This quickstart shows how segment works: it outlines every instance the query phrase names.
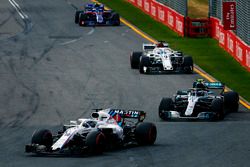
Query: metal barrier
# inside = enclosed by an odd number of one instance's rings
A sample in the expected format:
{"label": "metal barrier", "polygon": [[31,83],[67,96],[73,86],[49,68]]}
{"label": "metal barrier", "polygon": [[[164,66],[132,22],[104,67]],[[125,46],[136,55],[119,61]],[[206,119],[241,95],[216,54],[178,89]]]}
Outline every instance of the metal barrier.
{"label": "metal barrier", "polygon": [[188,7],[187,0],[155,0],[173,9],[184,16],[187,16],[187,9]]}

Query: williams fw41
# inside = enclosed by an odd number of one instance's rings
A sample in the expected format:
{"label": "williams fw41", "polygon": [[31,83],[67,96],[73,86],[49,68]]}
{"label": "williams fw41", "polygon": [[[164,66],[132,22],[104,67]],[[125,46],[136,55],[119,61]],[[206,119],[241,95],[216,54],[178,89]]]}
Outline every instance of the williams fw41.
{"label": "williams fw41", "polygon": [[96,109],[96,111],[91,114],[91,118],[81,118],[75,121],[70,121],[70,124],[63,126],[63,130],[59,131],[55,134],[52,134],[50,130],[45,129],[37,130],[33,133],[31,140],[31,144],[25,145],[25,152],[30,153],[35,153],[41,155],[71,155],[94,154],[101,154],[103,151],[126,147],[126,146],[147,145],[153,145],[156,139],[157,133],[156,126],[152,123],[142,121],[145,119],[146,114],[144,111],[130,110],[127,111],[119,109]]}
{"label": "williams fw41", "polygon": [[239,97],[238,93],[232,91],[224,92],[224,84],[217,82],[205,82],[202,78],[193,83],[193,88],[186,90],[181,90],[177,91],[176,95],[174,95],[174,99],[170,98],[163,98],[160,103],[159,108],[159,117],[164,120],[186,119],[199,120],[208,120],[212,121],[219,120],[223,120],[226,114],[233,112],[238,112],[239,102]]}
{"label": "williams fw41", "polygon": [[84,10],[77,10],[75,14],[75,23],[80,25],[81,26],[87,26],[104,25],[108,25],[119,26],[120,24],[120,15],[112,10],[105,10],[104,5],[102,4],[93,3],[85,5]]}
{"label": "williams fw41", "polygon": [[139,69],[139,72],[143,74],[146,73],[155,72],[153,71],[162,72],[176,72],[193,73],[193,61],[192,57],[188,56],[184,56],[182,52],[172,50],[168,45],[169,44],[162,42],[164,41],[161,41],[157,44],[143,44],[143,51],[137,52],[132,52],[130,56],[130,64],[132,69]]}

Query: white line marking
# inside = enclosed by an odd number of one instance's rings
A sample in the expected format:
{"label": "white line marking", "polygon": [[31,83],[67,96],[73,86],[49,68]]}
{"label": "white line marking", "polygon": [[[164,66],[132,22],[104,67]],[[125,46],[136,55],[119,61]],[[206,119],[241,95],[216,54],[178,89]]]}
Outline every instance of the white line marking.
{"label": "white line marking", "polygon": [[19,5],[13,0],[9,0],[10,4],[14,7],[22,19],[27,19],[28,17],[21,9]]}
{"label": "white line marking", "polygon": [[66,42],[58,44],[60,45],[66,45],[72,43],[73,43],[79,40],[80,39],[75,39],[73,40],[68,41]]}
{"label": "white line marking", "polygon": [[86,34],[88,35],[92,35],[94,33],[95,29],[93,28]]}

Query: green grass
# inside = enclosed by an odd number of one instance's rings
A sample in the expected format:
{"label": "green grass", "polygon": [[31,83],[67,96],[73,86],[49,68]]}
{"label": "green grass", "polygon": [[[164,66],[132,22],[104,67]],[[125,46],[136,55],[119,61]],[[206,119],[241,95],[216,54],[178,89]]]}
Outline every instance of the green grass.
{"label": "green grass", "polygon": [[184,53],[193,57],[195,64],[199,65],[200,67],[214,77],[222,82],[226,83],[227,86],[236,91],[247,100],[250,101],[250,73],[237,62],[234,58],[221,48],[218,45],[218,41],[210,38],[184,38],[179,36],[174,32],[168,28],[164,25],[154,20],[149,16],[143,13],[143,12],[136,8],[125,0],[99,0],[99,2],[103,3],[115,10],[124,18],[152,37],[157,40],[164,40],[169,43],[171,48],[183,51]]}

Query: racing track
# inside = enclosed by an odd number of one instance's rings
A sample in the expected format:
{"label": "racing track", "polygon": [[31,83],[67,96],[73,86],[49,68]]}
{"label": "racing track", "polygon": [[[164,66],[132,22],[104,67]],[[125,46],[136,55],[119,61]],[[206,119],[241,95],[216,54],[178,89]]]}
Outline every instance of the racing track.
{"label": "racing track", "polygon": [[[20,0],[16,1],[28,18],[22,19],[8,0],[2,0],[0,10],[0,109],[0,130],[0,167],[16,167],[43,167],[58,166],[62,167],[89,166],[131,166],[135,167],[142,166],[188,166],[192,167],[209,166],[223,166],[227,167],[234,166],[248,166],[250,162],[250,147],[249,143],[250,135],[250,115],[242,106],[239,113],[230,114],[223,122],[161,122],[157,115],[157,109],[162,96],[172,96],[177,89],[190,87],[193,80],[200,77],[196,74],[190,75],[140,75],[138,71],[130,69],[128,56],[131,51],[141,49],[141,45],[145,40],[124,25],[117,27],[88,27],[82,28],[74,24],[73,20],[75,8],[80,6],[82,1],[78,0],[46,0],[40,1]],[[24,153],[24,145],[30,142],[30,137],[33,131],[38,128],[49,128],[55,130],[68,120],[84,116],[88,117],[92,108],[109,107],[129,109],[141,109],[148,112],[146,120],[155,122],[158,129],[158,137],[155,145],[150,147],[142,147],[106,153],[102,156],[73,158],[37,157],[29,156]]]}

